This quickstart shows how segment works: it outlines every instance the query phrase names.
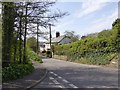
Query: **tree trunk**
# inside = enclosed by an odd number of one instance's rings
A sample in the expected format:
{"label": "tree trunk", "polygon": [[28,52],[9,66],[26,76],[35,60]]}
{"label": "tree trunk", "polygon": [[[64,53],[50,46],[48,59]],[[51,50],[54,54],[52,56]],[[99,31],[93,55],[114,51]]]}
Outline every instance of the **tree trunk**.
{"label": "tree trunk", "polygon": [[39,54],[39,46],[38,35],[39,24],[37,24],[37,50],[36,48],[37,54]]}
{"label": "tree trunk", "polygon": [[26,41],[27,29],[27,5],[26,7],[26,11],[25,24],[25,29],[24,42],[24,52],[23,63],[26,63]]}
{"label": "tree trunk", "polygon": [[20,20],[19,25],[20,23],[20,27],[19,30],[20,28],[19,37],[19,63],[22,63],[22,59],[21,61],[22,57],[22,31],[21,27],[22,29],[21,17],[20,15]]}
{"label": "tree trunk", "polygon": [[13,41],[12,43],[13,35],[14,27],[15,13],[13,12],[15,12],[13,7],[11,6],[15,5],[11,2],[7,3],[9,2],[5,3],[2,4],[2,9],[3,13],[2,11],[3,20],[2,29],[3,29],[2,36],[2,66],[4,67],[9,65],[11,60],[11,49],[12,45]]}

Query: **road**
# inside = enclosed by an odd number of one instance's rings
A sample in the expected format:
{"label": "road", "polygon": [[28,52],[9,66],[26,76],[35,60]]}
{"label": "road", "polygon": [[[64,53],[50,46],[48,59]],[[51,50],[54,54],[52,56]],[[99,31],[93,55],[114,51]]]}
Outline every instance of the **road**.
{"label": "road", "polygon": [[44,64],[43,62],[42,66],[48,69],[48,73],[46,77],[42,82],[37,84],[37,85],[33,87],[34,89],[37,88],[118,88],[118,71],[119,70],[115,69],[104,67],[92,65],[87,65],[81,64],[70,62],[60,60],[52,59],[43,59]]}

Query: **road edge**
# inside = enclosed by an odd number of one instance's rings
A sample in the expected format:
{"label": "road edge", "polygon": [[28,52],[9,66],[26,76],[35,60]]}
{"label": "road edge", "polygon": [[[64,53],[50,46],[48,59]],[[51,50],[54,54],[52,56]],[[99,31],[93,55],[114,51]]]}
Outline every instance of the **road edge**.
{"label": "road edge", "polygon": [[38,84],[39,83],[43,81],[47,75],[48,74],[48,70],[46,68],[45,71],[46,69],[45,73],[41,79],[40,79],[35,83],[31,85],[26,87],[27,89],[25,90],[28,90],[32,88]]}

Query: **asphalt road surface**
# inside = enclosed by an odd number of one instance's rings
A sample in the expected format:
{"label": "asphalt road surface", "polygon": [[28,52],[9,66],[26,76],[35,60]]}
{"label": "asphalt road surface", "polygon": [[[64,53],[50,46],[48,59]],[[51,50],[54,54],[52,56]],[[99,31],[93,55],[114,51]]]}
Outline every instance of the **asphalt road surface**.
{"label": "asphalt road surface", "polygon": [[48,73],[46,77],[42,82],[37,84],[37,85],[33,87],[34,89],[37,88],[118,88],[118,70],[116,69],[106,67],[91,65],[87,65],[81,64],[70,62],[60,60],[52,59],[43,59],[44,64],[43,62],[42,66],[47,68],[48,69]]}

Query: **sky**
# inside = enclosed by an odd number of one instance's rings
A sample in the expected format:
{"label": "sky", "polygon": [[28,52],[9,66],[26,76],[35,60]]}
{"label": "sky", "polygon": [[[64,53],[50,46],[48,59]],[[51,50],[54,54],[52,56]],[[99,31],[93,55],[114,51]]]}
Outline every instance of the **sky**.
{"label": "sky", "polygon": [[110,29],[112,28],[112,24],[118,16],[118,2],[119,0],[88,0],[70,0],[68,3],[68,0],[58,0],[54,6],[53,5],[52,9],[58,9],[62,11],[63,12],[68,12],[69,14],[69,15],[62,18],[58,20],[52,28],[52,36],[55,37],[56,30],[57,31],[59,31],[62,36],[66,30],[69,31],[75,31],[77,35],[78,33],[80,36],[87,35],[87,34],[99,32],[106,29]]}
{"label": "sky", "polygon": [[[120,12],[120,2],[118,6],[118,4],[119,0],[57,0],[56,4],[53,6],[51,8],[52,11],[59,9],[62,12],[67,12],[70,14],[66,16],[65,16],[57,21],[56,23],[55,21],[55,26],[52,26],[52,37],[55,37],[55,34],[58,30],[62,36],[63,34],[64,36],[64,32],[67,31],[75,31],[76,33],[76,34],[80,35],[80,37],[87,34],[99,32],[106,29],[110,29],[112,28],[112,24],[118,16],[119,15],[120,17],[120,13],[118,15],[118,7]],[[39,41],[47,41],[42,38],[39,38]],[[48,31],[50,30],[45,30]]]}

